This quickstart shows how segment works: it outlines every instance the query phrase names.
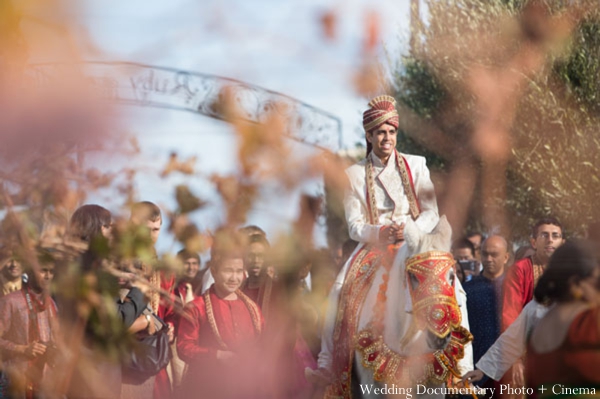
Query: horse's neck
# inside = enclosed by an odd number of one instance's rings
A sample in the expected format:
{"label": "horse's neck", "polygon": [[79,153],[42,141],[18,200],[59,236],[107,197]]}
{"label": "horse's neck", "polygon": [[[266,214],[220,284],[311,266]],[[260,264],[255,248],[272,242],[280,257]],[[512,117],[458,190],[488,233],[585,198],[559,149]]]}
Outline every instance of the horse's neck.
{"label": "horse's neck", "polygon": [[[411,246],[406,244],[401,247],[389,272],[389,276],[386,293],[386,302],[384,318],[384,340],[390,348],[401,354],[407,354],[422,353],[428,351],[422,332],[418,330],[414,324],[412,314],[412,306],[405,270],[405,262],[413,255],[433,250],[447,251],[449,247],[448,233],[444,231],[438,234],[424,235],[413,241]],[[363,305],[359,328],[364,328],[374,317],[373,310],[378,298],[378,294],[383,281],[382,276],[386,271],[380,267]]]}
{"label": "horse's neck", "polygon": [[412,306],[405,268],[406,260],[416,254],[426,252],[432,250],[447,250],[444,244],[445,240],[436,240],[435,237],[425,237],[416,252],[405,246],[402,247],[390,272],[387,294],[387,305],[384,326],[384,339],[390,348],[401,354],[409,354],[424,353],[430,350],[425,340],[425,335],[417,327],[414,319],[412,315]]}
{"label": "horse's neck", "polygon": [[390,348],[402,354],[408,352],[420,334],[413,321],[412,314],[408,312],[410,309],[410,296],[406,280],[404,263],[409,256],[407,247],[402,247],[395,263],[390,272],[387,293],[387,303],[384,326],[384,339]]}
{"label": "horse's neck", "polygon": [[449,249],[448,240],[446,236],[439,234],[434,235],[425,235],[416,246],[416,248],[411,251],[410,255],[405,258],[404,261],[414,255],[424,253],[430,251],[448,251]]}

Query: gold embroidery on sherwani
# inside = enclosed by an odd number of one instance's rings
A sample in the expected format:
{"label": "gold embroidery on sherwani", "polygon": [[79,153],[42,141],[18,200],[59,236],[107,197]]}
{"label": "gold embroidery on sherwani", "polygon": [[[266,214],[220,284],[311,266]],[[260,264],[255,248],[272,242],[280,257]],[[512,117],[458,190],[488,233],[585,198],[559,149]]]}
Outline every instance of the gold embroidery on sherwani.
{"label": "gold embroidery on sherwani", "polygon": [[[408,170],[404,159],[399,152],[395,151],[395,162],[398,169],[402,184],[409,206],[410,213],[413,220],[416,220],[420,214],[419,206],[417,200]],[[379,218],[379,214],[375,197],[375,181],[373,160],[372,157],[368,157],[367,161],[365,164],[367,198],[370,224],[377,225]],[[385,171],[387,166],[383,166]]]}
{"label": "gold embroidery on sherwani", "polygon": [[[385,262],[388,270],[401,243],[397,243],[384,248],[366,244],[350,261],[350,265],[340,293],[333,334],[333,371],[336,379],[326,388],[325,398],[349,398],[351,393],[352,373],[354,354],[356,347],[356,336],[360,312],[366,296],[380,266]],[[375,226],[379,224],[380,217],[378,203],[382,200],[375,190],[375,174],[373,160],[373,154],[365,160],[365,173],[367,214],[368,224]],[[404,189],[411,216],[415,220],[419,215],[419,208],[406,165],[400,156],[395,150],[395,161],[399,171],[401,183]],[[395,202],[389,194],[380,205],[387,207],[385,201]],[[394,188],[393,194],[402,192],[399,183]],[[382,184],[384,192],[391,189]],[[394,167],[393,175],[395,183],[397,179]]]}
{"label": "gold embroidery on sherwani", "polygon": [[[369,288],[385,253],[374,247],[365,246],[355,255],[343,285],[337,312],[334,332],[333,371],[336,376],[335,381],[328,387],[326,397],[332,396],[332,392],[345,392],[342,397],[349,395],[352,376],[352,362],[354,358],[354,341],[359,319],[360,311]],[[341,396],[334,394],[335,397]]]}
{"label": "gold embroidery on sherwani", "polygon": [[367,200],[369,215],[369,221],[371,225],[378,225],[379,214],[375,197],[375,188],[373,166],[372,160],[368,160],[365,165],[366,167],[366,182],[367,196]]}
{"label": "gold embroidery on sherwani", "polygon": [[419,207],[414,189],[413,184],[409,175],[405,161],[397,151],[395,151],[396,156],[396,160],[397,166],[399,170],[405,194],[408,200],[411,214],[413,221],[417,219],[420,213]]}
{"label": "gold embroidery on sherwani", "polygon": [[[349,292],[352,287],[352,283],[345,280],[354,280],[354,278],[358,273],[359,268],[363,265],[363,261],[370,249],[370,248],[365,247],[356,254],[348,272],[347,272],[340,296],[340,299],[347,298]],[[335,343],[339,339],[341,328],[342,323],[341,322],[344,316],[346,305],[345,301],[340,301],[338,308],[336,317],[334,333],[333,338]],[[347,276],[353,276],[350,278]]]}

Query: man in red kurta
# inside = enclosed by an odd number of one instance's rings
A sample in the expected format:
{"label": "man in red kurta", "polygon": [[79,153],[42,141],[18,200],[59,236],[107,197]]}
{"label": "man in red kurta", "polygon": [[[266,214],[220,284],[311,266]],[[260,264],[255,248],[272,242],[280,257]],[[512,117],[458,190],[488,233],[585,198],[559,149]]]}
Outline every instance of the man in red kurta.
{"label": "man in red kurta", "polygon": [[[558,220],[550,217],[541,219],[535,224],[532,230],[531,245],[535,252],[533,256],[524,258],[516,262],[509,268],[505,278],[503,289],[502,318],[502,331],[506,330],[517,318],[527,303],[533,299],[534,288],[539,278],[543,274],[551,256],[558,247],[564,243],[562,232],[562,227]],[[506,375],[502,381],[520,386],[524,385],[523,375],[524,369],[522,361],[518,361]]]}
{"label": "man in red kurta", "polygon": [[[173,294],[175,305],[175,332],[176,336],[179,326],[180,316],[183,311],[183,307],[188,303],[192,302],[200,293],[204,271],[200,271],[201,260],[199,254],[195,252],[182,249],[177,254],[177,258],[183,265],[183,272],[177,281],[173,290]],[[175,343],[171,345],[172,353],[172,358],[170,364],[170,373],[173,390],[179,389],[186,365],[178,356]]]}
{"label": "man in red kurta", "polygon": [[20,289],[0,298],[0,357],[3,361],[4,372],[0,374],[0,398],[26,398],[42,396],[45,383],[49,383],[48,366],[52,364],[58,326],[56,305],[49,294],[50,285],[54,275],[54,265],[44,264],[37,270],[29,269],[30,281]]}
{"label": "man in red kurta", "polygon": [[179,355],[188,365],[188,370],[182,381],[182,397],[231,398],[262,398],[259,386],[261,379],[257,375],[257,368],[260,364],[260,355],[259,338],[264,327],[264,322],[259,308],[250,298],[239,290],[244,278],[244,261],[242,252],[216,252],[211,259],[211,270],[215,283],[203,294],[187,305],[179,325],[177,348]]}
{"label": "man in red kurta", "polygon": [[[315,360],[299,329],[299,316],[311,321],[313,312],[315,326],[318,312],[303,300],[300,290],[301,275],[295,280],[290,275],[276,281],[269,270],[268,254],[270,246],[265,234],[253,233],[247,237],[248,243],[246,249],[245,266],[248,276],[242,286],[242,292],[252,299],[260,308],[265,320],[265,329],[263,341],[267,344],[262,360],[268,366],[267,377],[264,381],[264,387],[272,399],[284,398],[288,399],[300,397],[308,397],[312,387],[306,380],[304,369],[308,367],[315,368]],[[306,278],[309,268],[302,277]],[[310,266],[310,259],[305,260]],[[288,266],[299,267],[298,264]]]}
{"label": "man in red kurta", "polygon": [[558,220],[554,218],[543,218],[536,223],[532,231],[531,245],[535,252],[533,256],[521,259],[514,264],[508,271],[505,279],[504,286],[502,316],[502,330],[505,331],[518,316],[526,304],[533,299],[533,293],[535,284],[545,269],[554,250],[564,243],[562,232],[562,227]]}
{"label": "man in red kurta", "polygon": [[202,277],[205,270],[200,271],[201,260],[198,253],[183,249],[178,252],[177,255],[178,260],[183,264],[183,272],[177,281],[174,287],[173,292],[175,299],[185,305],[186,304],[196,298],[200,293],[202,282]]}
{"label": "man in red kurta", "polygon": [[280,288],[275,282],[273,277],[269,270],[267,259],[267,254],[270,248],[270,245],[265,235],[253,233],[247,237],[248,243],[245,252],[245,265],[247,276],[241,287],[242,292],[255,302],[259,306],[267,324],[272,310],[277,312],[277,293]]}

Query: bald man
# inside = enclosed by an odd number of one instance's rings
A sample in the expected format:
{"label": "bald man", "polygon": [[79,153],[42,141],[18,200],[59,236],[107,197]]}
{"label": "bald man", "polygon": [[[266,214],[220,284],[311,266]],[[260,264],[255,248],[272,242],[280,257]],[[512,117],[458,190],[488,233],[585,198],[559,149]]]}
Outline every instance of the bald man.
{"label": "bald man", "polygon": [[477,362],[494,342],[500,334],[502,293],[502,289],[505,268],[509,258],[508,242],[502,236],[492,235],[483,242],[481,249],[481,259],[484,271],[478,276],[474,276],[472,280],[464,284],[464,288],[467,295],[467,307],[471,332],[474,336],[473,345],[474,362]]}

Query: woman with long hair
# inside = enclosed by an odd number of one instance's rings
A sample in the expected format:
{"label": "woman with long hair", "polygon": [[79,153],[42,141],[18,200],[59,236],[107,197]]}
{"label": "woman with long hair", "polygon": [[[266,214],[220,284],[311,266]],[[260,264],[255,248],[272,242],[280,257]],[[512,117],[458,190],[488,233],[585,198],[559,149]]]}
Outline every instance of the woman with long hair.
{"label": "woman with long hair", "polygon": [[[61,303],[64,307],[63,318],[72,317],[64,322],[68,325],[67,331],[78,331],[77,326],[84,325],[83,339],[75,335],[67,342],[77,342],[81,339],[83,344],[78,350],[79,356],[71,378],[68,397],[120,397],[122,377],[120,362],[102,349],[103,343],[107,340],[109,335],[121,331],[122,326],[117,326],[115,331],[99,327],[106,322],[106,310],[103,304],[93,309],[87,314],[81,314],[78,310],[78,301],[83,298],[73,298],[66,295]],[[118,280],[102,267],[103,261],[110,261],[109,244],[111,239],[112,217],[111,212],[99,205],[88,204],[80,207],[75,211],[70,219],[68,233],[70,237],[87,244],[87,250],[81,255],[81,281],[101,281],[116,285]],[[149,323],[142,313],[147,306],[147,302],[142,291],[128,280],[121,278],[118,282],[119,286],[127,285],[127,291],[123,298],[115,298],[114,308],[108,308],[109,312],[116,311],[116,317],[130,331],[140,321],[144,329]],[[102,289],[94,285],[90,289],[96,289],[98,294],[111,296],[106,284]],[[115,291],[117,287],[111,286]]]}
{"label": "woman with long hair", "polygon": [[534,293],[536,300],[541,303],[555,304],[534,329],[529,340],[526,367],[526,379],[534,394],[544,397],[557,395],[586,393],[579,390],[584,388],[589,389],[595,385],[600,388],[600,319],[600,270],[597,253],[589,243],[580,241],[567,243],[557,249],[550,259],[547,269],[539,280]]}
{"label": "woman with long hair", "polygon": [[101,236],[106,238],[110,237],[112,222],[112,215],[108,210],[101,206],[93,204],[87,204],[78,208],[73,214],[70,220],[69,227],[69,231],[70,235],[89,243],[94,239]]}

